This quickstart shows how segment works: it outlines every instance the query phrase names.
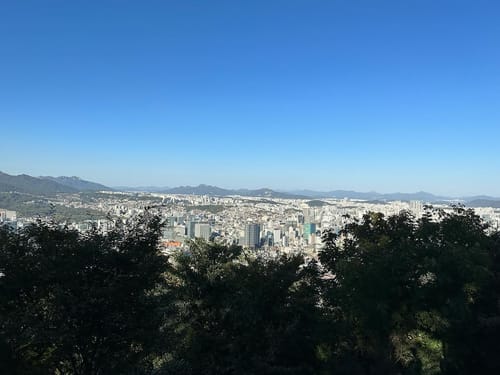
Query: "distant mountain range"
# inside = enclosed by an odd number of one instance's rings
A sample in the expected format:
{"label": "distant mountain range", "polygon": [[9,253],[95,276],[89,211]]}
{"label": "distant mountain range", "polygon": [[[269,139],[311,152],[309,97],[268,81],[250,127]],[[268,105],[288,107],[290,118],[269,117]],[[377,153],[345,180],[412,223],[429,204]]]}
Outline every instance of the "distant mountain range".
{"label": "distant mountain range", "polygon": [[165,187],[163,188],[150,186],[144,187],[126,187],[122,186],[118,187],[114,187],[114,189],[119,191],[138,192],[140,191],[147,192],[169,194],[192,195],[230,196],[239,195],[239,196],[256,197],[291,199],[306,199],[309,197],[287,192],[280,192],[265,188],[252,190],[248,189],[227,189],[209,185],[201,184],[197,186],[182,186],[171,188]]}
{"label": "distant mountain range", "polygon": [[308,196],[314,198],[334,198],[341,199],[345,198],[350,199],[371,200],[369,201],[378,200],[386,201],[395,200],[400,200],[404,201],[417,200],[428,202],[434,202],[444,200],[450,200],[454,198],[439,196],[427,192],[405,193],[391,193],[385,194],[374,192],[359,192],[347,190],[337,190],[325,192],[306,190],[297,190],[292,193]]}
{"label": "distant mountain range", "polygon": [[172,194],[188,194],[201,195],[224,196],[228,196],[235,195],[251,197],[279,198],[284,199],[307,199],[307,196],[292,193],[275,191],[267,188],[255,189],[256,190],[244,189],[226,189],[214,186],[201,184],[197,186],[182,186],[161,191],[161,193]]}
{"label": "distant mountain range", "polygon": [[101,184],[83,180],[77,177],[49,177],[51,176],[33,177],[25,174],[17,175],[11,175],[1,172],[0,173],[0,192],[17,192],[38,195],[49,195],[59,193],[71,193],[89,191],[113,190]]}
{"label": "distant mountain range", "polygon": [[0,192],[16,192],[40,195],[48,195],[58,193],[68,193],[116,190],[120,191],[151,192],[169,194],[184,194],[222,196],[232,196],[236,195],[250,197],[255,197],[289,199],[311,199],[315,200],[329,198],[344,199],[342,198],[384,202],[398,200],[404,201],[417,200],[430,203],[443,202],[460,202],[472,207],[489,207],[500,208],[500,198],[490,197],[485,195],[465,197],[452,197],[440,196],[425,192],[407,193],[393,193],[385,194],[374,192],[359,192],[347,190],[338,190],[323,192],[310,190],[278,191],[266,188],[258,189],[227,189],[209,185],[183,186],[171,188],[150,186],[144,187],[117,187],[113,189],[101,184],[84,180],[78,177],[54,177],[48,176],[34,177],[24,174],[15,176],[0,172]]}
{"label": "distant mountain range", "polygon": [[399,200],[402,201],[407,201],[416,200],[431,203],[445,202],[448,203],[452,202],[463,203],[471,207],[491,207],[500,208],[500,198],[483,195],[477,196],[453,197],[436,195],[422,191],[414,193],[388,193],[384,194],[375,192],[360,192],[345,190],[338,190],[326,192],[322,192],[309,190],[298,190],[292,192],[295,194],[304,195],[317,199],[321,198],[354,199],[383,202]]}
{"label": "distant mountain range", "polygon": [[[385,202],[398,200],[403,201],[417,200],[430,203],[443,202],[461,202],[474,207],[495,207],[497,203],[500,207],[500,198],[487,196],[453,197],[435,195],[427,192],[405,193],[394,193],[360,192],[345,190],[337,190],[325,192],[309,190],[281,191],[277,191],[265,188],[253,190],[245,189],[226,189],[215,186],[202,184],[197,186],[183,186],[172,188],[159,188],[155,187],[139,188],[132,188],[120,187],[125,191],[141,191],[171,194],[226,196],[234,195],[258,197],[290,199],[319,199],[323,198],[350,199]],[[121,188],[115,187],[116,191]]]}

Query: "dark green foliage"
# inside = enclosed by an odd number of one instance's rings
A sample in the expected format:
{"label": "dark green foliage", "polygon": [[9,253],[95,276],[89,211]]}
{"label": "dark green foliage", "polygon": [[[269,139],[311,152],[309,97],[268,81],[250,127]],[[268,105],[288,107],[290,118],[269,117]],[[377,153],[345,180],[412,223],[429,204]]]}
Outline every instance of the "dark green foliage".
{"label": "dark green foliage", "polygon": [[[327,232],[324,237],[326,246],[320,257],[323,264],[335,277],[330,282],[328,302],[341,311],[341,319],[351,327],[352,340],[356,344],[350,349],[360,360],[366,373],[414,373],[431,374],[444,373],[457,374],[478,373],[473,370],[484,353],[470,349],[476,335],[481,332],[482,294],[488,292],[490,303],[498,303],[500,294],[494,291],[494,278],[491,271],[492,261],[498,250],[498,245],[485,231],[486,227],[474,212],[458,207],[452,214],[441,211],[428,211],[420,221],[405,212],[386,218],[382,214],[372,213],[365,215],[361,221],[349,224],[339,233]],[[432,214],[441,216],[438,221],[431,220]]]}
{"label": "dark green foliage", "polygon": [[318,304],[318,272],[315,264],[304,265],[304,259],[299,256],[292,257],[284,256],[268,260],[242,253],[241,247],[228,247],[200,242],[193,242],[189,252],[176,256],[170,275],[170,284],[175,286],[175,310],[171,324],[176,328],[179,344],[175,353],[175,359],[189,363],[183,374],[303,374],[314,373],[315,353],[315,341],[318,325],[321,320]]}
{"label": "dark green foliage", "polygon": [[105,235],[94,230],[84,235],[52,224],[37,223],[18,232],[0,227],[0,373],[15,374],[341,374],[500,374],[498,343],[500,329],[500,234],[488,234],[487,227],[473,211],[458,207],[452,212],[430,210],[419,220],[404,212],[387,218],[379,213],[370,213],[346,226],[338,233],[324,232],[325,247],[320,254],[320,263],[305,260],[301,255],[268,256],[264,253],[243,252],[241,248],[197,241],[189,243],[189,250],[167,257],[157,252],[161,219],[148,215]]}
{"label": "dark green foliage", "polygon": [[161,294],[156,291],[163,281],[162,274],[166,267],[166,259],[158,253],[159,220],[142,218],[130,228],[120,228],[107,235],[93,231],[83,236],[76,232],[41,223],[29,227],[19,233],[2,230],[0,234],[0,315],[2,323],[0,330],[3,361],[2,373],[17,374],[45,373],[84,374],[124,373],[138,371],[152,353],[157,343],[161,321],[159,311]]}
{"label": "dark green foliage", "polygon": [[312,200],[305,203],[310,207],[319,207],[328,206],[329,204],[330,203],[320,200]]}

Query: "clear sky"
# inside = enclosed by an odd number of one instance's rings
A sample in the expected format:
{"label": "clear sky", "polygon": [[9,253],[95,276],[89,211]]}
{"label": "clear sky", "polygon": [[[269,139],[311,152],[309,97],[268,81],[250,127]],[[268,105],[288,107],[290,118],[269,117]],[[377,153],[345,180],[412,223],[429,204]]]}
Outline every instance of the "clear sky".
{"label": "clear sky", "polygon": [[500,197],[500,2],[475,0],[374,0],[156,1],[110,1],[24,0],[0,2],[0,170],[11,174],[52,175],[75,175],[109,185],[152,185],[171,186],[205,183],[231,188],[271,187],[277,189],[343,189],[411,192],[420,190],[453,195],[486,193]]}

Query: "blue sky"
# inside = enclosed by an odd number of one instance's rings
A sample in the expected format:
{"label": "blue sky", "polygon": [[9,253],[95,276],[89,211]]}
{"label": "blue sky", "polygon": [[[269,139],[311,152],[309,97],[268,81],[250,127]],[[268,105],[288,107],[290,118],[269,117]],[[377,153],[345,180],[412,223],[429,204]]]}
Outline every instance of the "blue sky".
{"label": "blue sky", "polygon": [[74,175],[111,185],[153,185],[172,186],[203,183],[232,188],[243,187],[374,190],[384,192],[421,190],[454,195],[486,193],[500,197],[500,2],[475,0],[383,0],[151,1],[32,1],[0,2],[0,170],[11,174],[52,175]]}

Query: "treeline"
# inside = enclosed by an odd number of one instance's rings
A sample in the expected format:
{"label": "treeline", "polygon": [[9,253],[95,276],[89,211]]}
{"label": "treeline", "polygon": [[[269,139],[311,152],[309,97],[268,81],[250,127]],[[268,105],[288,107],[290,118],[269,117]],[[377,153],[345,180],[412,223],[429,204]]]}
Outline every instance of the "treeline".
{"label": "treeline", "polygon": [[161,230],[160,218],[147,214],[131,224],[104,235],[96,230],[81,234],[53,224],[38,223],[17,232],[4,228],[0,229],[0,373],[5,374],[494,374],[500,373],[500,235],[490,232],[474,211],[458,208],[452,213],[430,210],[419,220],[405,212],[388,217],[373,212],[349,224],[340,233],[324,232],[325,246],[316,262],[297,255],[266,256],[212,243],[192,242],[189,250],[166,257],[157,250]]}

